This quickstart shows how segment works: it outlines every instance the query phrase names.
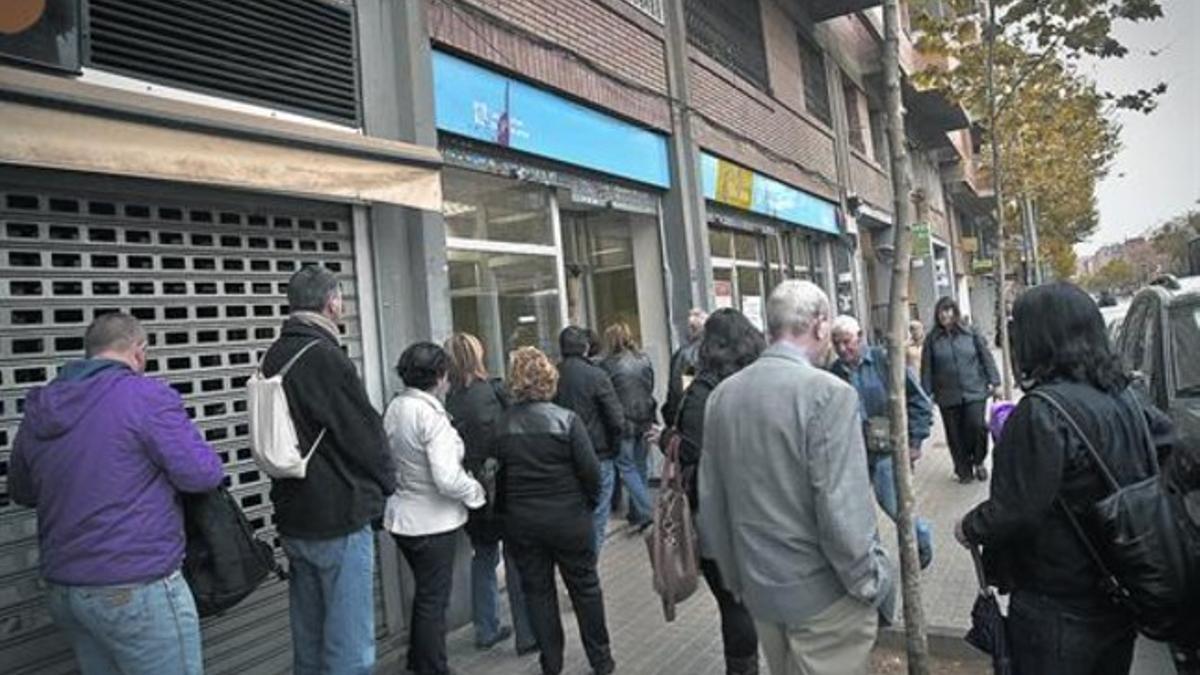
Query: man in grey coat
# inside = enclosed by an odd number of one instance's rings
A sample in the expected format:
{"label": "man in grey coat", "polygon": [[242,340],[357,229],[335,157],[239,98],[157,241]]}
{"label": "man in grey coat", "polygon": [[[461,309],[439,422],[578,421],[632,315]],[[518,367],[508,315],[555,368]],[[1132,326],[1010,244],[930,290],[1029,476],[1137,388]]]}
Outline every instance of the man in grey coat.
{"label": "man in grey coat", "polygon": [[778,285],[767,302],[768,327],[772,344],[757,361],[719,384],[706,405],[704,458],[699,467],[699,532],[704,556],[716,560],[727,589],[742,600],[753,616],[773,675],[866,673],[880,617],[890,621],[895,595],[891,569],[878,538],[855,389],[813,364],[828,348],[830,336],[830,303],[825,293],[811,282],[791,280]]}

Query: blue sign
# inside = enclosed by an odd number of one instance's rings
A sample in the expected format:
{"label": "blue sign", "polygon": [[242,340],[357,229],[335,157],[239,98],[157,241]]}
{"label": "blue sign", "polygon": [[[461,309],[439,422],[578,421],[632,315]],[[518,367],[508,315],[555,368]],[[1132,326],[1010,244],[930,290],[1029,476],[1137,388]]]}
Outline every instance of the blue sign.
{"label": "blue sign", "polygon": [[[701,167],[703,191],[706,199],[730,205],[790,223],[835,235],[839,234],[836,209],[834,204],[768,177],[707,153],[701,153]],[[719,174],[724,174],[729,177],[719,181]]]}
{"label": "blue sign", "polygon": [[664,188],[670,185],[666,137],[583,106],[556,95],[436,50],[433,55],[436,123],[439,130],[506,147],[585,168]]}

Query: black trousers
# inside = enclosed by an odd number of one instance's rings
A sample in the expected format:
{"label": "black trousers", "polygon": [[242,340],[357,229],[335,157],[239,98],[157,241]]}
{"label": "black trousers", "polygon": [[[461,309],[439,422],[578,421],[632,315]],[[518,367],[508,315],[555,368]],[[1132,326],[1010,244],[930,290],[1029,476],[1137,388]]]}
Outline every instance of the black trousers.
{"label": "black trousers", "polygon": [[754,619],[749,612],[723,585],[717,563],[711,559],[701,558],[700,569],[718,605],[727,675],[752,675],[758,672],[758,643]]}
{"label": "black trousers", "polygon": [[1054,598],[1017,590],[1011,597],[1008,626],[1011,652],[1016,675],[1128,675],[1131,666],[1136,632],[1131,620],[1118,611],[1078,611],[1065,606]]}
{"label": "black trousers", "polygon": [[595,671],[608,672],[613,665],[601,591],[596,565],[596,557],[588,544],[581,541],[576,546],[558,547],[547,541],[524,539],[511,539],[507,541],[518,568],[532,629],[539,647],[542,672],[547,675],[557,675],[563,668],[564,635],[559,609],[555,577],[556,566],[563,579],[573,606],[583,646],[590,665]]}
{"label": "black trousers", "polygon": [[969,402],[956,406],[940,407],[943,421],[956,475],[962,478],[971,477],[974,467],[981,465],[986,458],[988,449],[987,430],[985,418],[986,410],[986,400]]}
{"label": "black trousers", "polygon": [[454,559],[458,533],[458,529],[445,533],[421,536],[393,536],[404,558],[412,569],[415,585],[415,590],[409,626],[410,630],[407,668],[419,675],[444,675],[449,672],[446,653],[446,613],[451,592]]}

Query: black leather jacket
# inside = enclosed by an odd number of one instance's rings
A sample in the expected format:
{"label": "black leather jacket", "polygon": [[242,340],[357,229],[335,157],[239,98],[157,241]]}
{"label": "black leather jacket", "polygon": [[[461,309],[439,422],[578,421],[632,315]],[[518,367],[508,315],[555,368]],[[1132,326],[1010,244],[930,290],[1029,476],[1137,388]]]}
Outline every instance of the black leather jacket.
{"label": "black leather jacket", "polygon": [[623,408],[608,375],[602,368],[579,356],[571,356],[563,360],[559,367],[560,377],[555,403],[576,413],[586,429],[597,456],[602,459],[610,459],[616,455],[618,440],[626,435],[627,425]]}
{"label": "black leather jacket", "polygon": [[[1086,510],[1110,492],[1081,440],[1070,429],[1067,421],[1047,402],[1027,394],[1008,419],[994,455],[990,497],[962,518],[963,531],[969,542],[982,545],[995,583],[1008,588],[1052,596],[1083,611],[1103,611],[1108,606],[1096,567],[1057,502],[1060,498],[1082,523],[1087,523]],[[1037,387],[1048,391],[1063,405],[1089,437],[1120,484],[1125,485],[1152,475],[1156,471],[1138,415],[1144,415],[1157,445],[1171,439],[1169,418],[1127,395],[1116,397],[1083,383],[1058,382]]]}
{"label": "black leather jacket", "polygon": [[643,353],[626,351],[607,357],[601,364],[610,377],[625,414],[629,429],[635,433],[643,431],[656,420],[656,403],[653,397],[654,373],[649,357]]}
{"label": "black leather jacket", "polygon": [[600,495],[600,467],[587,432],[579,416],[569,410],[549,402],[525,402],[515,404],[504,413],[496,427],[495,446],[500,465],[498,477],[496,510],[504,518],[506,539],[521,539],[550,536],[562,545],[590,546],[592,511]]}
{"label": "black leather jacket", "polygon": [[[451,418],[454,427],[464,441],[465,451],[463,466],[492,493],[495,485],[487,485],[483,464],[486,459],[495,455],[494,441],[495,427],[509,402],[508,395],[499,379],[473,381],[468,387],[453,389],[447,396],[445,407]],[[501,539],[501,524],[489,515],[489,508],[470,510],[466,530],[473,542],[491,543]]]}

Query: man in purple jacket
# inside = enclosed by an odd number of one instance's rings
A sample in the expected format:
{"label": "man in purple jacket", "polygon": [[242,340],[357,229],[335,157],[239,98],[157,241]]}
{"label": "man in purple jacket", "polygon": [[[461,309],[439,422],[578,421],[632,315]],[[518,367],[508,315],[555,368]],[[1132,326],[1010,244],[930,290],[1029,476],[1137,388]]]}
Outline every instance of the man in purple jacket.
{"label": "man in purple jacket", "polygon": [[180,572],[186,546],[180,492],[206,492],[220,485],[223,475],[220,459],[191,423],[178,393],[161,381],[144,376],[147,335],[136,319],[126,314],[112,313],[97,317],[85,333],[86,359],[68,363],[50,385],[30,390],[11,456],[8,484],[14,502],[37,509],[41,571],[47,583],[50,613],[71,641],[83,673],[167,674],[203,672],[198,615],[191,592]]}

